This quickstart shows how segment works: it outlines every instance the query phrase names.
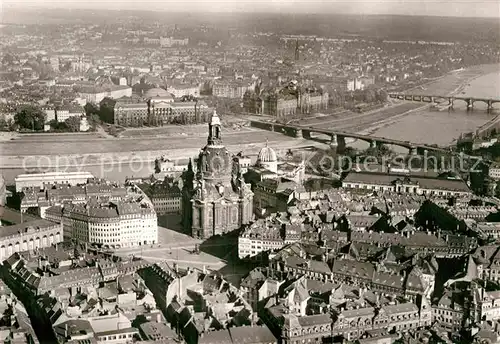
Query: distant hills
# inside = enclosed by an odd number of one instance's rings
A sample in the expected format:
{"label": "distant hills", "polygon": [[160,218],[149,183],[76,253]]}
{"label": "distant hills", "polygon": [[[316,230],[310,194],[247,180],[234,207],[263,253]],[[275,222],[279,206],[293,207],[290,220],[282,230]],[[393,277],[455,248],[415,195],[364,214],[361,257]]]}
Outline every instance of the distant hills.
{"label": "distant hills", "polygon": [[219,29],[234,29],[246,31],[272,32],[286,34],[293,34],[316,35],[326,37],[336,37],[348,35],[358,35],[371,38],[407,40],[462,41],[474,41],[500,43],[500,21],[496,18],[473,18],[414,16],[378,15],[371,16],[336,14],[302,14],[212,13],[207,14],[199,13],[183,13],[136,11],[91,10],[61,9],[22,9],[5,7],[2,17],[2,24],[51,24],[90,23],[111,25],[122,22],[146,22],[177,23],[183,26],[204,24],[217,27]]}

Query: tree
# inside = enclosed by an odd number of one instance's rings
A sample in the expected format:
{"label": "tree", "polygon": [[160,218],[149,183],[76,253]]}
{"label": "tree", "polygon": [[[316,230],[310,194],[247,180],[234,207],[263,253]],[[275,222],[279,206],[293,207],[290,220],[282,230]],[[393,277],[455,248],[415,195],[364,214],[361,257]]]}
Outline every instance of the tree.
{"label": "tree", "polygon": [[22,107],[14,116],[15,123],[19,125],[22,128],[34,130],[43,130],[46,117],[46,114],[42,112],[42,110],[37,107],[31,105],[27,105]]}
{"label": "tree", "polygon": [[364,90],[364,101],[367,103],[371,103],[376,101],[376,93],[374,89],[369,88],[369,89]]}
{"label": "tree", "polygon": [[102,121],[106,123],[110,123],[110,124],[114,123],[114,107],[116,103],[116,101],[108,97],[105,97],[100,103],[99,116]]}
{"label": "tree", "polygon": [[0,130],[4,130],[8,129],[8,125],[6,120],[2,117],[0,119]]}
{"label": "tree", "polygon": [[388,96],[386,91],[380,88],[376,94],[377,100],[380,102],[386,102]]}
{"label": "tree", "polygon": [[71,116],[65,120],[65,123],[68,128],[71,132],[78,132],[80,129],[80,118],[77,116]]}
{"label": "tree", "polygon": [[98,115],[99,113],[99,107],[98,107],[92,103],[86,103],[84,107],[85,112],[88,118],[89,117],[93,115]]}

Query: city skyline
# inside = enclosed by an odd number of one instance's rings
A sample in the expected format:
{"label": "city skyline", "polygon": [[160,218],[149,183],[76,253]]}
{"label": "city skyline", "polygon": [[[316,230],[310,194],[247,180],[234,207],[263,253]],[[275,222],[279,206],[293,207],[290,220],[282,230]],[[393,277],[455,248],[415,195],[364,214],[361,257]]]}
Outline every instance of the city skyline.
{"label": "city skyline", "polygon": [[[82,2],[75,0],[58,0],[54,1],[32,0],[4,0],[2,8],[51,8],[111,10],[140,10],[182,12],[188,11],[198,13],[202,12],[219,13],[243,12],[254,13],[262,12],[277,13],[305,13],[310,14],[327,13],[371,15],[405,15],[428,16],[471,17],[500,18],[500,2],[495,0],[485,1],[445,1],[425,0],[417,1],[399,0],[353,1],[322,0],[310,1],[301,0],[245,1],[220,0],[216,1],[208,0],[192,0],[183,2],[175,0],[145,0],[139,4],[133,1],[113,0],[102,1],[92,0]],[[185,6],[189,4],[189,9]]]}

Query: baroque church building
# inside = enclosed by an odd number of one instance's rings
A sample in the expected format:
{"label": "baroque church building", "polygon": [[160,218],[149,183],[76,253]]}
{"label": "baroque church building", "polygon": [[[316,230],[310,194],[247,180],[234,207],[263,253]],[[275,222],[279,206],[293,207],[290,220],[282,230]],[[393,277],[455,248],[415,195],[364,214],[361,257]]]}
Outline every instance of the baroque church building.
{"label": "baroque church building", "polygon": [[253,194],[249,186],[244,181],[238,161],[222,144],[220,119],[214,110],[210,123],[207,144],[201,151],[197,160],[196,173],[193,169],[191,161],[188,170],[184,175],[183,206],[182,205],[183,221],[186,232],[191,233],[192,236],[203,240],[215,235],[223,234],[237,229],[251,222],[253,215]]}

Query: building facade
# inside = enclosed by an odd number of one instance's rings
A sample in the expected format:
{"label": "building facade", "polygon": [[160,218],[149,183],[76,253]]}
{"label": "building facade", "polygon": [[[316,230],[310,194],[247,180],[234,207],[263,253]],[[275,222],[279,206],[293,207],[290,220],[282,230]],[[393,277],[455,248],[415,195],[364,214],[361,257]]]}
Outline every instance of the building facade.
{"label": "building facade", "polygon": [[182,84],[172,84],[167,87],[167,92],[173,94],[175,98],[181,98],[184,96],[190,96],[199,97],[200,93],[199,95],[200,88],[198,85]]}
{"label": "building facade", "polygon": [[83,242],[99,244],[112,248],[127,247],[150,244],[155,244],[158,240],[157,223],[157,217],[156,213],[152,207],[146,207],[136,203],[113,202],[103,206],[95,207],[87,205],[77,205],[73,204],[62,207],[58,206],[51,207],[45,210],[45,214],[46,218],[63,224],[65,236]]}
{"label": "building facade", "polygon": [[282,237],[280,232],[280,228],[273,227],[269,228],[253,228],[253,225],[244,230],[244,232],[238,237],[238,259],[253,258],[263,253],[278,250],[284,246],[285,242]]}
{"label": "building facade", "polygon": [[150,199],[157,214],[180,213],[181,207],[182,194],[178,184],[172,182],[168,183],[162,182],[164,183],[150,184],[143,184],[139,186]]}
{"label": "building facade", "polygon": [[170,124],[185,124],[206,123],[210,115],[210,109],[205,103],[194,101],[188,101],[184,102],[178,101],[159,101],[155,99],[150,99],[144,103],[128,103],[116,102],[114,109],[114,122],[116,125],[136,127],[146,125],[160,126]]}
{"label": "building facade", "polygon": [[81,118],[85,116],[85,112],[84,108],[78,105],[70,104],[72,105],[66,105],[56,109],[56,116],[57,122],[61,123],[66,121],[68,118],[73,117]]}
{"label": "building facade", "polygon": [[[256,105],[252,105],[251,107],[256,113],[269,115],[279,118],[288,118],[303,114],[309,114],[328,108],[329,95],[326,91],[319,89],[299,89],[295,86],[290,86],[279,91],[277,90],[263,93],[261,96],[256,98]],[[248,97],[252,98],[254,96],[247,94]],[[246,101],[245,104],[251,103],[250,101]]]}
{"label": "building facade", "polygon": [[142,126],[147,123],[148,119],[148,107],[146,103],[129,103],[117,102],[114,107],[114,124],[124,126],[130,126],[134,127],[138,126]]}
{"label": "building facade", "polygon": [[246,92],[249,91],[253,92],[255,90],[256,82],[254,81],[232,80],[216,80],[213,85],[212,92],[213,96],[225,98],[242,99]]}
{"label": "building facade", "polygon": [[123,86],[115,85],[113,86],[109,86],[104,88],[94,87],[86,89],[82,89],[79,93],[79,96],[85,99],[88,103],[92,103],[96,104],[100,103],[103,99],[107,97],[109,98],[116,99],[124,97],[132,97],[132,88],[128,86]]}
{"label": "building facade", "polygon": [[46,247],[59,243],[63,241],[63,228],[62,224],[40,219],[9,226],[2,227],[0,239],[0,261],[2,261],[9,257],[14,253],[18,252],[29,251]]}

